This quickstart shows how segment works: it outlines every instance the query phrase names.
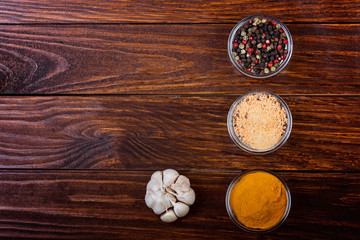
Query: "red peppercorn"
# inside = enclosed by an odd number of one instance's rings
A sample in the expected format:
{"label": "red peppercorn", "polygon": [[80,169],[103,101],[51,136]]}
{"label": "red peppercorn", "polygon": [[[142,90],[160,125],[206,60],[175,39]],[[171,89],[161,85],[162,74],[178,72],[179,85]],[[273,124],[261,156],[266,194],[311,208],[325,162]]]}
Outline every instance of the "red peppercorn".
{"label": "red peppercorn", "polygon": [[265,37],[268,35],[266,33],[262,33],[262,36]]}
{"label": "red peppercorn", "polygon": [[274,60],[274,64],[276,64],[280,62],[278,61],[280,60],[276,59]]}
{"label": "red peppercorn", "polygon": [[249,20],[249,24],[252,24],[252,20]]}
{"label": "red peppercorn", "polygon": [[281,60],[285,60],[286,56],[285,55],[281,55]]}
{"label": "red peppercorn", "polygon": [[247,68],[247,70],[246,68],[247,72],[251,72],[252,70],[252,68]]}
{"label": "red peppercorn", "polygon": [[247,42],[248,41],[242,40],[242,43],[245,45]]}
{"label": "red peppercorn", "polygon": [[253,37],[251,36],[249,36],[249,41],[252,41],[253,39]]}
{"label": "red peppercorn", "polygon": [[251,54],[253,51],[253,49],[252,48],[248,48],[247,51],[249,51],[247,52]]}
{"label": "red peppercorn", "polygon": [[273,26],[277,25],[277,22],[276,21],[272,21],[272,25],[275,25]]}
{"label": "red peppercorn", "polygon": [[240,59],[237,61],[240,65],[242,62],[242,60]]}
{"label": "red peppercorn", "polygon": [[262,46],[263,50],[264,49],[266,48],[266,44],[264,43]]}
{"label": "red peppercorn", "polygon": [[271,62],[270,63],[269,61],[268,66],[270,69],[273,65],[273,63]]}
{"label": "red peppercorn", "polygon": [[270,40],[266,40],[265,42],[267,45],[270,44]]}
{"label": "red peppercorn", "polygon": [[260,60],[256,59],[255,62],[255,64],[258,64],[258,61]]}
{"label": "red peppercorn", "polygon": [[237,42],[233,42],[233,47],[236,48],[238,47],[238,43]]}
{"label": "red peppercorn", "polygon": [[283,33],[284,32],[282,28],[280,28],[279,31],[281,33]]}
{"label": "red peppercorn", "polygon": [[285,38],[283,41],[284,44],[287,44],[288,42],[287,38],[286,40]]}
{"label": "red peppercorn", "polygon": [[279,44],[277,47],[278,50],[281,50],[282,48],[283,47]]}
{"label": "red peppercorn", "polygon": [[257,55],[260,53],[257,51],[254,52],[256,56]]}

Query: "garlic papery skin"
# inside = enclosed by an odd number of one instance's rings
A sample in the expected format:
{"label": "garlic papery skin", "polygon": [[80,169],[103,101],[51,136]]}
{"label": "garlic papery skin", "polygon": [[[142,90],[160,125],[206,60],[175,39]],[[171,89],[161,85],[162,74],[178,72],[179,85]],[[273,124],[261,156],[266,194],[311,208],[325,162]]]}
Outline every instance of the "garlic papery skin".
{"label": "garlic papery skin", "polygon": [[167,169],[163,171],[157,171],[153,173],[150,180],[147,185],[145,199],[146,205],[153,210],[156,215],[162,214],[160,218],[166,222],[170,222],[174,221],[179,217],[184,217],[189,211],[189,206],[193,204],[195,200],[195,194],[194,190],[190,186],[190,180],[186,177],[180,174],[176,171],[172,169]]}

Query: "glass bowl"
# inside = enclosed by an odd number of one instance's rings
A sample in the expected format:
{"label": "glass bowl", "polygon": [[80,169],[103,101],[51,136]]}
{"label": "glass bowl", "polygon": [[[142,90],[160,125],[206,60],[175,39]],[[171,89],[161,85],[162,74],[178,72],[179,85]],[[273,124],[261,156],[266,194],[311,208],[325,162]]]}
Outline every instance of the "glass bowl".
{"label": "glass bowl", "polygon": [[[228,214],[230,218],[234,223],[237,226],[245,231],[252,233],[265,233],[270,232],[274,230],[280,226],[287,218],[289,214],[291,206],[291,196],[290,191],[287,185],[283,179],[276,174],[268,170],[259,169],[255,169],[253,170],[249,170],[242,173],[233,179],[228,188],[227,191],[225,199],[225,203]],[[279,179],[283,185],[286,191],[287,201],[287,205],[284,214],[278,223],[271,227],[266,229],[262,229],[250,228],[241,223],[236,217],[233,211],[232,210],[230,203],[230,195],[233,188],[241,179],[241,178],[250,173],[258,172],[260,171],[269,173]]]}
{"label": "glass bowl", "polygon": [[[245,151],[249,153],[261,155],[259,154],[267,154],[273,152],[277,150],[282,146],[283,146],[289,137],[292,129],[292,115],[290,110],[288,106],[284,100],[279,96],[269,91],[263,90],[255,90],[244,94],[234,101],[228,113],[227,120],[227,126],[230,137],[235,144],[240,148]],[[275,97],[279,102],[286,112],[288,123],[287,121],[287,126],[285,132],[281,138],[276,144],[271,147],[267,149],[257,149],[250,146],[243,142],[237,135],[234,128],[233,120],[233,116],[236,106],[246,97],[250,95],[254,95],[255,94],[266,94]]]}
{"label": "glass bowl", "polygon": [[[228,54],[231,61],[234,66],[242,73],[247,76],[255,78],[266,78],[271,77],[275,75],[285,68],[285,67],[288,63],[292,55],[293,49],[293,42],[290,31],[288,29],[284,24],[277,19],[273,17],[261,14],[257,14],[259,15],[253,15],[245,18],[235,25],[230,34],[228,40]],[[280,28],[286,33],[288,41],[289,42],[285,45],[285,49],[287,49],[288,53],[286,54],[286,58],[283,60],[279,60],[279,65],[276,69],[275,71],[271,72],[271,71],[267,74],[257,74],[254,72],[247,72],[245,67],[240,65],[234,57],[232,52],[234,39],[237,32],[240,28],[251,20],[256,19],[254,18],[264,19],[268,19],[272,21],[276,21],[276,23],[280,24]]]}

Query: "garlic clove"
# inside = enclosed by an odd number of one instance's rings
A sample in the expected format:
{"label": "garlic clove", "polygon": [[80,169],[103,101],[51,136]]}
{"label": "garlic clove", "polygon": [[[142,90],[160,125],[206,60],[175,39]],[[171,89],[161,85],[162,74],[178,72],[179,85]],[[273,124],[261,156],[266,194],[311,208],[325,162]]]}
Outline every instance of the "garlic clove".
{"label": "garlic clove", "polygon": [[168,223],[173,222],[177,220],[177,217],[175,213],[172,209],[171,209],[167,211],[160,216],[160,219],[163,221]]}
{"label": "garlic clove", "polygon": [[153,184],[156,184],[160,186],[164,183],[162,182],[163,176],[162,171],[157,171],[153,173],[150,180],[151,182],[152,180]]}
{"label": "garlic clove", "polygon": [[171,169],[167,169],[163,171],[163,184],[165,187],[170,186],[175,182],[179,175],[179,173],[175,170]]}
{"label": "garlic clove", "polygon": [[173,204],[174,208],[173,208],[175,213],[177,217],[182,217],[186,216],[189,211],[189,206],[187,204],[180,202],[178,202],[174,203],[173,201]]}
{"label": "garlic clove", "polygon": [[190,190],[186,192],[182,192],[177,194],[176,196],[178,200],[179,201],[180,201],[189,205],[192,205],[194,203],[195,199],[195,193],[193,189],[191,187]]}
{"label": "garlic clove", "polygon": [[145,198],[146,205],[154,211],[154,213],[158,215],[162,213],[166,210],[164,204],[161,202],[163,202],[162,198],[162,194],[161,192],[153,191],[147,191]]}
{"label": "garlic clove", "polygon": [[177,192],[186,192],[190,190],[190,182],[188,178],[182,175],[180,175],[174,184],[171,185],[171,188]]}

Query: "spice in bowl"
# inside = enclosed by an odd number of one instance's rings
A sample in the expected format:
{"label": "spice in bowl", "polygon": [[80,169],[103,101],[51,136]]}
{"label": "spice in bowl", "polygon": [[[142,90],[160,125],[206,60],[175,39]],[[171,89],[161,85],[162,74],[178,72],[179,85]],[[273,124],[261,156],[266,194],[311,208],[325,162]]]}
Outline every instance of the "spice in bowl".
{"label": "spice in bowl", "polygon": [[228,48],[229,56],[232,62],[237,69],[246,75],[257,78],[261,78],[273,76],[282,70],[286,65],[290,59],[292,52],[292,40],[290,32],[285,25],[278,20],[272,17],[264,15],[254,15],[244,19],[234,27],[229,37],[228,44]]}
{"label": "spice in bowl", "polygon": [[230,109],[228,116],[228,128],[230,136],[239,147],[248,152],[258,154],[271,152],[281,147],[289,137],[292,126],[292,119],[290,110],[287,105],[279,96],[267,91],[253,91],[244,95],[235,101]]}
{"label": "spice in bowl", "polygon": [[226,197],[226,206],[230,217],[234,222],[237,225],[243,229],[252,232],[267,232],[273,230],[280,225],[286,218],[289,213],[291,204],[291,199],[290,192],[284,181],[282,180],[272,172],[263,170],[252,170],[242,174],[233,180],[228,189]]}

